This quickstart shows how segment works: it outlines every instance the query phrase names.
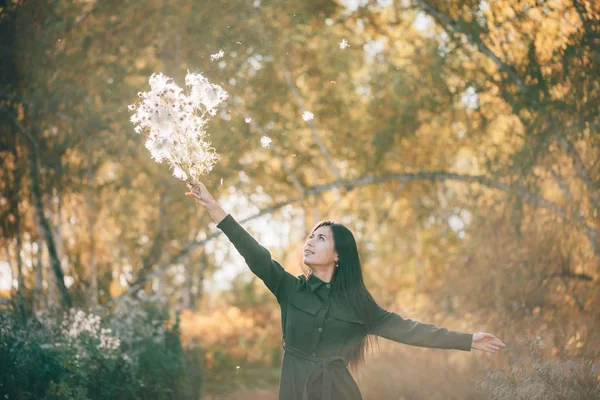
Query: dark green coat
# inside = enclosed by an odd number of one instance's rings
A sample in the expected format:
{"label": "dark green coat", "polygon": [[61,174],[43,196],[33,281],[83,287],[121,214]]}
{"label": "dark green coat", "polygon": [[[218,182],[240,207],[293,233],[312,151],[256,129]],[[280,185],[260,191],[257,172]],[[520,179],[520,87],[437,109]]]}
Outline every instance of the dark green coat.
{"label": "dark green coat", "polygon": [[349,357],[368,333],[413,346],[471,351],[472,334],[454,331],[404,318],[393,312],[389,312],[374,303],[371,312],[374,317],[374,327],[369,333],[363,322],[348,304],[329,296],[334,280],[328,284],[312,274],[307,280],[303,274],[297,277],[289,273],[276,261],[272,259],[269,251],[262,246],[229,214],[217,225],[226,235],[243,257],[253,273],[259,277],[276,297],[281,309],[284,355],[282,362],[279,393],[279,400],[357,400],[362,398],[358,387],[347,368]]}

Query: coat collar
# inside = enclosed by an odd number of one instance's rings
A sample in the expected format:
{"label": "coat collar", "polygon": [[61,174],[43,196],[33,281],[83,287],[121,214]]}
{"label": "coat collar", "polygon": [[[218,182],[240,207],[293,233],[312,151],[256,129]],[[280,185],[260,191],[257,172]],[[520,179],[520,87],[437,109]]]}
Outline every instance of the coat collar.
{"label": "coat collar", "polygon": [[[326,282],[325,282],[313,274],[310,274],[310,275],[307,280],[307,284],[309,288],[313,293],[321,287],[321,286],[326,284]],[[329,283],[333,283],[334,278],[333,280]]]}

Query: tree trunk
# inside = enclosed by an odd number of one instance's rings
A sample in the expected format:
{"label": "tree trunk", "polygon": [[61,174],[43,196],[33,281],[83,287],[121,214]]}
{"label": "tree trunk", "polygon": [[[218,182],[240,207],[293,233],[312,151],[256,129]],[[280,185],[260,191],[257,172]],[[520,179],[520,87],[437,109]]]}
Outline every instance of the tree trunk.
{"label": "tree trunk", "polygon": [[16,254],[17,276],[18,287],[17,290],[17,296],[22,299],[24,287],[24,280],[22,268],[23,264],[21,255],[22,245],[21,235],[20,216],[18,204],[18,199],[15,209],[15,224],[16,246]]}
{"label": "tree trunk", "polygon": [[64,281],[64,277],[57,251],[53,234],[49,223],[44,214],[41,188],[39,184],[39,170],[36,149],[31,145],[28,152],[30,175],[30,181],[34,207],[36,211],[37,219],[44,236],[49,255],[50,262],[55,278],[56,287],[59,292],[61,305],[64,309],[71,307],[71,301],[66,287]]}
{"label": "tree trunk", "polygon": [[[41,306],[43,298],[43,264],[42,260],[43,256],[43,243],[40,236],[38,231],[38,235],[36,240],[37,248],[35,268],[35,281],[33,297],[33,309],[34,313],[42,310]],[[36,225],[40,225],[36,223]]]}
{"label": "tree trunk", "polygon": [[180,303],[181,305],[181,309],[190,309],[193,302],[193,267],[192,269],[193,262],[191,262],[192,257],[188,254],[183,258],[182,263],[184,266],[184,274],[186,278],[185,285],[185,290]]}
{"label": "tree trunk", "polygon": [[98,279],[96,255],[95,248],[96,248],[95,241],[95,225],[96,221],[95,208],[93,204],[93,200],[88,200],[88,234],[90,242],[89,245],[90,256],[89,257],[89,276],[90,282],[89,293],[91,306],[94,307],[98,305]]}
{"label": "tree trunk", "polygon": [[197,289],[192,301],[191,308],[195,311],[199,311],[202,299],[203,293],[203,288],[207,259],[204,249],[200,252],[198,264],[198,274]]}
{"label": "tree trunk", "polygon": [[[89,248],[90,255],[89,256],[89,276],[90,282],[89,293],[91,306],[96,307],[98,303],[98,279],[96,255],[95,248],[96,248],[95,237],[95,227],[97,219],[97,212],[94,201],[93,196],[91,165],[88,164],[88,191],[87,197],[88,217],[88,226]],[[88,158],[88,163],[91,161]]]}

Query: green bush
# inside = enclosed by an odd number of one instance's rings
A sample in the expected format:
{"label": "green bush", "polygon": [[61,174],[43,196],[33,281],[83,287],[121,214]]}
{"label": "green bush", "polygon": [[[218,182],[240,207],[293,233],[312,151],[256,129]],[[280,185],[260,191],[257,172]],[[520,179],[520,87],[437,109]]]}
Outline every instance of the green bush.
{"label": "green bush", "polygon": [[39,315],[23,318],[10,310],[0,310],[0,397],[10,399],[197,399],[200,392],[198,365],[188,366],[187,358],[182,348],[179,333],[179,321],[169,326],[167,306],[148,299],[144,302],[129,300],[119,305],[110,317],[101,318],[83,311],[73,309],[61,316]]}

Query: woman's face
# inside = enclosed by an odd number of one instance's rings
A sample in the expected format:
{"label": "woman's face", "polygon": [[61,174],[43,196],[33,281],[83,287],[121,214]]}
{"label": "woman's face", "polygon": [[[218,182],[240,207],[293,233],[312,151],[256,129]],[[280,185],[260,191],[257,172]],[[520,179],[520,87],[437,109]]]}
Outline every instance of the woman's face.
{"label": "woman's face", "polygon": [[303,258],[303,262],[312,269],[321,268],[334,267],[336,261],[338,257],[334,244],[333,233],[329,226],[323,226],[316,229],[308,238],[304,245]]}

